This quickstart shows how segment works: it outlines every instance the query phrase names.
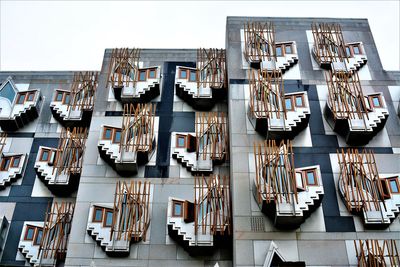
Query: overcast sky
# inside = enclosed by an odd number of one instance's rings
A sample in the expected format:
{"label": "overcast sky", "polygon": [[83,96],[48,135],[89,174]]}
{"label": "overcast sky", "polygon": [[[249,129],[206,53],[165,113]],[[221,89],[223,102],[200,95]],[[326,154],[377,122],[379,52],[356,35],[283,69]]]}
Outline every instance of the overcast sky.
{"label": "overcast sky", "polygon": [[8,1],[0,0],[0,70],[100,70],[105,48],[124,47],[155,48],[176,48],[225,47],[226,16],[269,16],[292,17],[324,17],[367,18],[369,22],[385,70],[400,70],[400,59],[399,53],[400,11],[399,0],[393,1],[281,1],[277,2],[269,1],[244,2],[238,1],[176,1],[149,1],[145,2],[135,1],[89,1],[85,2],[69,1]]}

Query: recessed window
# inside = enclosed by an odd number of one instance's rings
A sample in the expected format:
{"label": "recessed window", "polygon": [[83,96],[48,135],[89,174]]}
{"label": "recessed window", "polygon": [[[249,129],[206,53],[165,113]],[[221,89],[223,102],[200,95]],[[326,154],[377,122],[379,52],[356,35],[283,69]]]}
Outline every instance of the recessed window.
{"label": "recessed window", "polygon": [[33,240],[35,231],[35,227],[31,226],[27,226],[26,229],[24,240]]}
{"label": "recessed window", "polygon": [[285,47],[285,54],[292,54],[292,46],[290,44],[286,44]]}
{"label": "recessed window", "polygon": [[190,70],[190,76],[189,81],[193,81],[192,82],[197,80],[196,77],[196,70]]}
{"label": "recessed window", "polygon": [[393,178],[395,179],[390,179],[389,182],[390,189],[392,193],[400,193],[399,186],[397,179],[398,178]]}
{"label": "recessed window", "polygon": [[372,97],[372,103],[373,107],[382,107],[381,103],[380,98],[379,96],[376,96]]}
{"label": "recessed window", "polygon": [[140,70],[139,73],[139,81],[146,81],[146,72],[148,71],[144,70]]}
{"label": "recessed window", "polygon": [[296,107],[303,107],[304,105],[303,96],[295,96],[295,103]]}
{"label": "recessed window", "polygon": [[287,110],[293,110],[292,99],[290,98],[285,98],[285,106]]}
{"label": "recessed window", "polygon": [[105,213],[105,217],[104,226],[106,227],[110,227],[112,224],[113,211],[111,210],[106,210]]}
{"label": "recessed window", "polygon": [[315,170],[310,170],[306,172],[306,180],[308,185],[317,185],[316,174],[315,175]]}
{"label": "recessed window", "polygon": [[104,133],[103,139],[107,140],[111,140],[112,136],[112,131],[114,131],[110,128],[105,128]]}
{"label": "recessed window", "polygon": [[63,104],[69,104],[70,98],[70,94],[68,93],[66,93],[63,100]]}
{"label": "recessed window", "polygon": [[43,229],[39,228],[37,228],[36,236],[35,239],[34,243],[35,245],[39,245],[41,241],[43,233]]}
{"label": "recessed window", "polygon": [[16,105],[17,104],[23,104],[25,101],[26,94],[19,94],[18,97]]}
{"label": "recessed window", "polygon": [[353,53],[356,55],[362,54],[360,52],[360,50],[358,46],[353,46]]}
{"label": "recessed window", "polygon": [[176,140],[176,147],[181,148],[187,147],[186,146],[186,136],[182,135],[177,135]]}
{"label": "recessed window", "polygon": [[113,143],[120,143],[121,139],[121,130],[117,129],[116,129],[114,133]]}
{"label": "recessed window", "polygon": [[28,94],[27,101],[33,101],[34,99],[35,93],[32,92]]}
{"label": "recessed window", "polygon": [[19,156],[15,156],[17,157],[13,157],[12,163],[11,166],[12,167],[16,168],[19,167],[21,157]]}
{"label": "recessed window", "polygon": [[173,201],[173,216],[176,217],[182,217],[183,213],[183,203],[178,201]]}
{"label": "recessed window", "polygon": [[277,46],[276,49],[276,56],[283,56],[282,46],[281,48],[281,46]]}
{"label": "recessed window", "polygon": [[182,79],[187,79],[187,70],[185,69],[179,69],[179,77]]}
{"label": "recessed window", "polygon": [[95,207],[94,212],[93,218],[92,221],[95,222],[102,222],[103,216],[103,208]]}
{"label": "recessed window", "polygon": [[46,161],[46,163],[49,159],[50,151],[48,150],[43,149],[41,154],[40,161]]}
{"label": "recessed window", "polygon": [[149,78],[152,78],[150,79],[156,78],[156,70],[154,69],[149,69],[149,75],[148,73]]}
{"label": "recessed window", "polygon": [[1,171],[7,171],[9,168],[11,161],[11,157],[4,157],[1,163],[0,170]]}
{"label": "recessed window", "polygon": [[63,93],[61,92],[57,92],[55,99],[55,101],[61,102],[63,99]]}

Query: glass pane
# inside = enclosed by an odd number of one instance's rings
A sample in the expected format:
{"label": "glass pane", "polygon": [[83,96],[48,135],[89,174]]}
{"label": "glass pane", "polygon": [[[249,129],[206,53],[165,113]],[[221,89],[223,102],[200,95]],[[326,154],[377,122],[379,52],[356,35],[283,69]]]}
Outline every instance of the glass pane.
{"label": "glass pane", "polygon": [[399,193],[399,190],[396,180],[390,180],[390,187],[392,192],[395,193]]}
{"label": "glass pane", "polygon": [[180,203],[174,203],[174,215],[180,216],[182,213],[182,204]]}
{"label": "glass pane", "polygon": [[155,78],[156,77],[156,73],[155,70],[149,70],[149,78]]}
{"label": "glass pane", "polygon": [[26,239],[32,240],[33,238],[34,233],[34,229],[32,228],[28,228],[27,230]]}
{"label": "glass pane", "polygon": [[43,151],[41,160],[43,161],[47,161],[48,160],[49,152],[47,151]]}
{"label": "glass pane", "polygon": [[292,52],[291,45],[286,45],[285,48],[285,53],[287,54],[291,54]]}
{"label": "glass pane", "polygon": [[350,48],[348,47],[346,47],[346,53],[347,57],[350,57],[351,55]]}
{"label": "glass pane", "polygon": [[32,93],[29,93],[28,96],[28,100],[26,101],[33,101],[34,99],[34,95],[36,94]]}
{"label": "glass pane", "polygon": [[196,81],[196,71],[190,71],[190,81]]}
{"label": "glass pane", "polygon": [[380,104],[379,97],[373,97],[373,106],[376,107],[380,107]]}
{"label": "glass pane", "polygon": [[63,95],[63,93],[59,92],[58,92],[56,97],[56,101],[62,101]]}
{"label": "glass pane", "polygon": [[70,94],[66,94],[65,96],[64,103],[69,103],[70,98]]}
{"label": "glass pane", "polygon": [[287,110],[291,110],[292,108],[292,103],[290,98],[286,98],[285,101],[285,105]]}
{"label": "glass pane", "polygon": [[41,230],[41,229],[37,231],[36,239],[35,240],[35,244],[40,244],[42,236],[43,230]]}
{"label": "glass pane", "polygon": [[106,129],[105,132],[105,139],[111,139],[112,130],[110,129]]}
{"label": "glass pane", "polygon": [[0,92],[0,96],[8,99],[12,103],[14,100],[16,93],[13,88],[10,82],[7,82],[5,86],[2,88]]}
{"label": "glass pane", "polygon": [[311,172],[307,172],[307,183],[310,185],[316,184],[314,173],[312,170]]}
{"label": "glass pane", "polygon": [[18,167],[20,162],[20,157],[16,157],[13,159],[13,163],[12,166],[14,167]]}
{"label": "glass pane", "polygon": [[95,216],[94,221],[102,221],[103,210],[101,209],[96,209],[95,212]]}
{"label": "glass pane", "polygon": [[178,146],[180,147],[184,147],[185,145],[185,137],[180,136],[179,138],[178,136]]}
{"label": "glass pane", "polygon": [[27,95],[23,94],[19,94],[17,101],[17,104],[23,104],[25,99],[25,96]]}
{"label": "glass pane", "polygon": [[139,80],[141,81],[145,81],[146,79],[146,71],[140,71],[139,74]]}
{"label": "glass pane", "polygon": [[8,169],[10,162],[10,158],[3,158],[1,169],[4,170],[8,170]]}
{"label": "glass pane", "polygon": [[112,218],[113,212],[110,211],[106,211],[106,226],[111,226],[112,224]]}
{"label": "glass pane", "polygon": [[182,78],[186,79],[187,77],[187,71],[186,70],[182,70],[181,68],[180,73],[180,78]]}
{"label": "glass pane", "polygon": [[302,96],[296,96],[296,106],[303,106],[303,100]]}
{"label": "glass pane", "polygon": [[114,141],[115,143],[119,143],[121,139],[121,132],[122,131],[118,130],[115,132]]}
{"label": "glass pane", "polygon": [[282,47],[281,46],[277,46],[276,49],[276,55],[278,56],[282,56]]}
{"label": "glass pane", "polygon": [[360,51],[358,46],[354,46],[353,49],[354,54],[360,54]]}

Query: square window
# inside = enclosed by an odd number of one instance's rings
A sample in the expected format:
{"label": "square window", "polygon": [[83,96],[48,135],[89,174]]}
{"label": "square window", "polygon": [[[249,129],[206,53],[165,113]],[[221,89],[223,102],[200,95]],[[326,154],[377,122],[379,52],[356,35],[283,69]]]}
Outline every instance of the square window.
{"label": "square window", "polygon": [[103,209],[98,207],[96,207],[94,211],[94,213],[92,221],[95,222],[102,222],[103,216]]}
{"label": "square window", "polygon": [[372,96],[372,101],[373,107],[381,107],[380,98],[379,96],[374,96],[373,98]]}
{"label": "square window", "polygon": [[176,147],[181,148],[186,147],[186,140],[185,136],[181,135],[177,135],[176,143]]}
{"label": "square window", "polygon": [[6,171],[8,170],[10,165],[11,159],[10,157],[4,157],[2,161],[0,171]]}
{"label": "square window", "polygon": [[56,96],[55,101],[61,102],[63,99],[63,93],[61,92],[57,92]]}
{"label": "square window", "polygon": [[295,98],[295,102],[297,107],[302,107],[304,106],[303,97],[304,96],[296,96]]}
{"label": "square window", "polygon": [[285,106],[287,110],[293,110],[292,99],[290,98],[285,98]]}
{"label": "square window", "polygon": [[315,171],[313,170],[309,171],[307,171],[306,174],[307,184],[310,185],[317,185],[317,183],[315,175]]}
{"label": "square window", "polygon": [[34,237],[35,227],[29,226],[27,226],[26,229],[24,240],[33,240]]}
{"label": "square window", "polygon": [[147,71],[145,70],[140,70],[139,73],[139,81],[146,81],[146,75]]}
{"label": "square window", "polygon": [[153,78],[151,79],[156,78],[156,70],[154,69],[150,69],[149,72],[149,78]]}
{"label": "square window", "polygon": [[104,134],[103,139],[107,140],[111,140],[112,136],[112,129],[108,128],[105,128],[104,130]]}
{"label": "square window", "polygon": [[389,181],[390,189],[392,193],[398,193],[400,192],[399,187],[397,180],[398,179],[392,179],[390,180]]}
{"label": "square window", "polygon": [[281,46],[277,46],[276,49],[276,56],[283,56],[282,46],[281,48]]}
{"label": "square window", "polygon": [[18,97],[16,105],[17,104],[23,104],[25,101],[26,94],[19,94]]}
{"label": "square window", "polygon": [[187,79],[187,70],[183,69],[179,69],[179,77],[182,79]]}
{"label": "square window", "polygon": [[120,143],[121,139],[121,130],[115,130],[114,134],[113,143]]}
{"label": "square window", "polygon": [[39,245],[41,241],[43,232],[43,229],[39,228],[37,228],[36,236],[35,239],[34,243],[35,245]]}
{"label": "square window", "polygon": [[197,77],[196,72],[196,70],[191,70],[190,72],[190,76],[189,81],[193,81],[192,82],[197,80],[196,75]]}
{"label": "square window", "polygon": [[358,46],[353,46],[353,52],[354,54],[359,55],[360,54],[360,50]]}
{"label": "square window", "polygon": [[292,54],[292,46],[290,44],[286,44],[285,47],[285,54]]}
{"label": "square window", "polygon": [[112,210],[105,210],[105,217],[104,226],[106,227],[110,227],[112,226],[112,222],[113,212]]}
{"label": "square window", "polygon": [[42,150],[42,155],[41,153],[40,161],[47,161],[49,160],[49,156],[50,152],[49,150]]}
{"label": "square window", "polygon": [[28,96],[27,101],[33,101],[34,99],[35,93],[31,92],[33,93],[29,93]]}
{"label": "square window", "polygon": [[13,161],[12,162],[11,167],[19,167],[21,157],[19,156],[15,156],[17,157],[13,157]]}
{"label": "square window", "polygon": [[173,202],[173,216],[176,217],[182,217],[183,213],[182,204],[183,204],[182,202],[174,201]]}

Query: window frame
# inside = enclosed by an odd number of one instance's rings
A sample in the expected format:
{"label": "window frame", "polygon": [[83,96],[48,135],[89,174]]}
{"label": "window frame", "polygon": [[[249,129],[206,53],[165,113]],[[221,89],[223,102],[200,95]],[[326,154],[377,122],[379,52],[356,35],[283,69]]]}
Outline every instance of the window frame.
{"label": "window frame", "polygon": [[[102,140],[111,140],[111,142],[113,138],[113,134],[114,128],[106,126],[105,127],[104,125],[103,130]],[[106,135],[107,130],[110,130],[111,131],[110,138],[107,138]]]}
{"label": "window frame", "polygon": [[111,219],[111,223],[109,226],[107,223],[107,213],[111,213],[113,217],[113,210],[108,208],[103,208],[103,227],[111,227],[112,225],[112,221]]}
{"label": "window frame", "polygon": [[[138,74],[138,81],[143,82],[141,81],[146,81],[147,79],[147,69],[139,69]],[[141,73],[144,73],[144,79],[141,78]]]}
{"label": "window frame", "polygon": [[[35,245],[40,245],[41,239],[43,238],[43,228],[41,227],[36,227],[35,231],[35,235],[33,243]],[[40,230],[42,233],[41,237],[40,242],[37,242],[38,237]]]}
{"label": "window frame", "polygon": [[61,104],[68,104],[66,100],[68,96],[69,97],[70,97],[70,93],[68,92],[63,92],[63,97],[61,102],[63,103]]}
{"label": "window frame", "polygon": [[[284,46],[285,50],[284,48],[284,53],[285,55],[288,54],[295,54],[293,52],[293,48],[292,43],[288,43],[284,44]],[[287,52],[286,49],[288,46],[290,49],[290,53]]]}
{"label": "window frame", "polygon": [[[306,106],[305,103],[304,95],[302,94],[300,95],[294,95],[294,101],[295,107],[304,107]],[[298,97],[300,97],[302,102],[302,105],[297,105],[297,101],[296,101]]]}
{"label": "window frame", "polygon": [[[186,148],[186,142],[187,144],[186,136],[187,135],[177,134],[176,137],[176,148]],[[179,145],[179,138],[183,138],[184,140],[184,145],[182,146]]]}
{"label": "window frame", "polygon": [[[147,70],[148,72],[148,77],[146,78],[151,79],[156,79],[157,77],[157,69],[155,68],[151,68]],[[151,77],[150,74],[153,70],[154,74],[154,77]]]}
{"label": "window frame", "polygon": [[[92,221],[93,222],[103,222],[104,212],[104,208],[95,206],[93,210]],[[99,210],[101,211],[101,217],[99,221],[97,220],[96,219],[96,211]]]}
{"label": "window frame", "polygon": [[[370,107],[375,108],[383,108],[383,104],[381,99],[381,95],[371,95],[373,96],[369,96]],[[377,98],[379,102],[379,106],[375,106],[374,103],[374,98]]]}
{"label": "window frame", "polygon": [[[18,93],[18,96],[16,102],[17,105],[23,105],[26,101],[27,93],[25,92],[23,93]],[[22,101],[22,103],[20,103],[21,98],[23,98]]]}
{"label": "window frame", "polygon": [[[294,111],[295,109],[295,107],[293,102],[293,98],[292,96],[288,96],[284,98],[284,102],[285,108],[287,111]],[[291,107],[289,110],[286,105],[286,100],[289,99],[291,103]]]}
{"label": "window frame", "polygon": [[[387,179],[388,183],[388,186],[391,194],[400,194],[400,185],[397,177],[392,177],[394,178],[389,178]],[[391,182],[394,181],[396,183],[397,187],[397,192],[393,192],[392,189]]]}
{"label": "window frame", "polygon": [[[33,102],[35,98],[35,92],[28,92],[27,94],[26,101],[29,102]],[[30,101],[30,97],[32,96],[32,98]]]}
{"label": "window frame", "polygon": [[[23,158],[19,155],[15,156],[12,156],[12,158],[11,162],[9,166],[12,168],[18,168],[21,162],[21,158]],[[18,165],[16,166],[14,166],[14,163],[17,158],[18,160]]]}
{"label": "window frame", "polygon": [[[52,151],[50,149],[44,148],[41,151],[40,158],[39,156],[39,161],[44,162],[49,162],[49,159],[50,161]],[[45,160],[43,159],[43,155],[46,151],[48,155],[47,156],[47,160]]]}
{"label": "window frame", "polygon": [[[308,169],[303,171],[304,173],[305,181],[307,186],[319,186],[317,172],[316,174],[316,169]],[[313,173],[314,178],[314,182],[313,184],[309,183],[308,177],[308,173]]]}
{"label": "window frame", "polygon": [[[5,156],[7,157],[3,157],[0,164],[0,171],[8,171],[11,165],[12,160],[12,156]],[[5,163],[7,159],[8,161],[7,166]]]}
{"label": "window frame", "polygon": [[[182,218],[184,215],[184,202],[182,201],[177,200],[173,200],[172,203],[172,217],[178,217]],[[180,214],[176,214],[175,211],[175,205],[179,205],[181,206],[181,210]]]}
{"label": "window frame", "polygon": [[[197,80],[197,70],[189,70],[189,74],[188,79],[189,82],[196,82]],[[195,78],[193,81],[192,77],[192,73],[195,73]]]}
{"label": "window frame", "polygon": [[[280,45],[275,45],[275,54],[278,58],[279,57],[285,56],[284,49],[282,49],[282,44],[278,44]],[[279,56],[278,54],[278,48],[279,48],[281,52]]]}
{"label": "window frame", "polygon": [[[359,44],[352,44],[351,47],[353,57],[355,55],[363,55],[361,48]],[[358,53],[355,53],[354,48],[356,47],[358,49]]]}
{"label": "window frame", "polygon": [[[121,142],[122,136],[122,131],[123,130],[114,128],[112,138],[112,143],[115,143],[113,144],[117,143],[117,144]],[[118,132],[120,133],[120,138],[119,136],[120,140],[118,142],[114,140],[116,140],[117,131]]]}
{"label": "window frame", "polygon": [[[33,241],[35,237],[36,227],[31,225],[26,225],[24,237],[24,240],[29,241]],[[32,237],[31,239],[26,236],[28,236],[28,232],[31,228],[33,231]]]}
{"label": "window frame", "polygon": [[[55,98],[54,97],[54,102],[63,102],[64,96],[64,92],[60,91],[56,91]],[[61,93],[61,100],[58,100],[58,97]]]}
{"label": "window frame", "polygon": [[[188,73],[187,75],[188,69],[179,68],[179,78],[182,79],[188,79]],[[185,77],[182,76],[182,73],[185,73]]]}

